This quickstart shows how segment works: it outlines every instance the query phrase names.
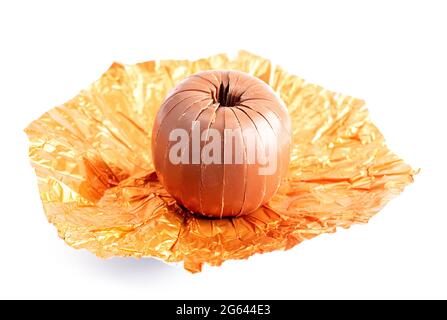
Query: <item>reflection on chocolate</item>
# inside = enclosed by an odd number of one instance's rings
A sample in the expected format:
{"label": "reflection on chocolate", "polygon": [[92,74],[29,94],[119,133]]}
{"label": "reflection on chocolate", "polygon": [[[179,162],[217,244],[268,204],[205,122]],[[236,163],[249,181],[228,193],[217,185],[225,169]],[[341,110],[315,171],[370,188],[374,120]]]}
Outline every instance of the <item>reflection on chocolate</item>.
{"label": "reflection on chocolate", "polygon": [[245,215],[255,210],[268,201],[276,192],[288,168],[290,153],[290,119],[286,108],[270,87],[262,81],[245,73],[237,71],[205,71],[193,75],[185,79],[168,94],[157,115],[152,132],[152,151],[154,167],[160,180],[168,192],[180,203],[193,212],[212,217],[224,217]]}

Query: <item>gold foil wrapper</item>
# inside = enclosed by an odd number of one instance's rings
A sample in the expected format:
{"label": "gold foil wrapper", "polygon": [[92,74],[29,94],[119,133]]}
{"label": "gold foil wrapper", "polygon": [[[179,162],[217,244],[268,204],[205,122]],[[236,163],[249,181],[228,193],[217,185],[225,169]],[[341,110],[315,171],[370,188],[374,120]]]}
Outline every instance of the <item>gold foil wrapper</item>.
{"label": "gold foil wrapper", "polygon": [[[195,61],[179,60],[150,61],[133,65],[114,63],[102,77],[70,101],[49,111],[33,122],[25,129],[30,141],[29,155],[36,172],[41,197],[48,220],[55,225],[61,238],[74,248],[89,250],[100,257],[123,256],[160,258],[167,262],[184,262],[184,267],[191,272],[200,272],[204,263],[216,266],[229,259],[244,259],[254,254],[293,247],[302,241],[324,233],[335,232],[337,227],[347,228],[356,223],[365,223],[389,201],[413,181],[414,170],[386,147],[383,136],[370,120],[362,100],[330,91],[288,73],[264,58],[242,51],[233,60],[223,54]],[[269,203],[248,216],[228,219],[210,219],[197,217],[179,207],[158,181],[151,162],[151,130],[156,112],[170,89],[187,76],[203,70],[212,69],[236,69],[252,74],[269,84],[280,96],[288,108],[292,120],[293,140],[289,171],[278,192]]]}

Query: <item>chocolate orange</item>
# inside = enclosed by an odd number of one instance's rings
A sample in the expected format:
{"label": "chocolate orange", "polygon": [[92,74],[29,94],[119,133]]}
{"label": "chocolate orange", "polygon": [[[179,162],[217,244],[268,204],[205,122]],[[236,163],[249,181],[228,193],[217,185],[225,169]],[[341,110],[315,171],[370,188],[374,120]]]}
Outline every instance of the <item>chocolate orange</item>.
{"label": "chocolate orange", "polygon": [[276,192],[288,168],[290,153],[290,139],[291,123],[286,107],[269,86],[259,79],[239,71],[222,70],[201,72],[188,77],[177,85],[166,97],[157,114],[152,133],[152,151],[154,167],[160,180],[166,189],[178,202],[191,211],[206,216],[219,218],[245,215],[255,210],[268,201]]}

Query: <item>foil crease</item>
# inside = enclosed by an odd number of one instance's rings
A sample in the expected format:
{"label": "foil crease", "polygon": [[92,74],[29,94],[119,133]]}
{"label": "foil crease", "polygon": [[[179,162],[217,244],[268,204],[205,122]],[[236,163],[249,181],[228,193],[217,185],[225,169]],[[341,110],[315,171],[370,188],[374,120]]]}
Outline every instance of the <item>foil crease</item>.
{"label": "foil crease", "polygon": [[[303,241],[324,233],[335,232],[337,227],[348,228],[355,223],[365,223],[406,186],[413,182],[414,170],[386,147],[383,136],[371,121],[362,100],[328,90],[290,74],[268,60],[242,50],[233,60],[224,53],[195,61],[179,60],[150,61],[133,65],[115,63],[94,83],[71,100],[49,111],[33,122],[25,129],[30,141],[29,156],[37,175],[40,194],[48,221],[56,226],[59,236],[76,249],[86,249],[103,258],[114,256],[156,257],[168,262],[183,262],[187,271],[200,272],[204,263],[217,266],[229,259],[244,259],[254,254],[291,248]],[[280,96],[288,108],[292,121],[292,150],[288,175],[271,201],[250,215],[236,218],[212,219],[198,217],[182,209],[160,184],[153,169],[151,154],[151,130],[156,112],[170,89],[187,76],[200,71],[214,69],[235,69],[254,75],[269,84]]]}

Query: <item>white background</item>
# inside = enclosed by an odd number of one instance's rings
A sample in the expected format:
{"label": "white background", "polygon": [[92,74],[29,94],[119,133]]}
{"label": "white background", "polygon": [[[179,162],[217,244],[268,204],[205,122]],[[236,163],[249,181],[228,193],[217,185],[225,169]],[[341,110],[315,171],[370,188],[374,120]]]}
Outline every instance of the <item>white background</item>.
{"label": "white background", "polygon": [[[79,1],[2,1],[0,5],[0,128],[1,132],[0,161],[0,298],[296,298],[447,298],[447,189],[445,138],[447,123],[447,7],[436,1],[326,1],[219,1],[132,1]],[[413,166],[423,168],[414,183],[367,224],[315,238],[288,251],[257,255],[245,261],[231,261],[218,268],[205,268],[201,274],[191,275],[183,270],[151,259],[136,260],[115,258],[102,261],[88,252],[73,250],[57,237],[55,228],[46,221],[38,194],[36,180],[27,157],[28,142],[23,130],[28,124],[50,108],[65,102],[98,78],[114,60],[126,63],[165,58],[193,59],[223,52],[235,53],[239,49],[244,49],[271,59],[292,73],[331,89],[365,99],[373,120],[384,134],[391,149]]]}

